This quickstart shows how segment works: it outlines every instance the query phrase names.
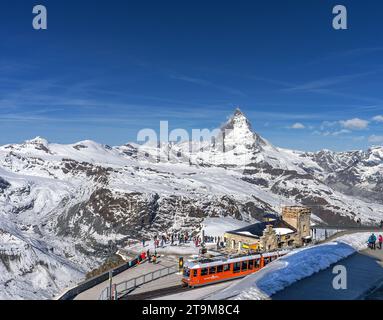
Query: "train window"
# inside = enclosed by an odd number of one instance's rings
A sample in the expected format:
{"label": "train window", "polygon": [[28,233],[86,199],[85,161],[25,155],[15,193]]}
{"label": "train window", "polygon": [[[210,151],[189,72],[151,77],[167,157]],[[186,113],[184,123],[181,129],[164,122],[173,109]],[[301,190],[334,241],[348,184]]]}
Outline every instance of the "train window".
{"label": "train window", "polygon": [[202,268],[201,271],[201,276],[207,275],[208,273],[208,269],[206,268]]}
{"label": "train window", "polygon": [[217,273],[223,272],[223,265],[219,265],[218,267],[217,265]]}
{"label": "train window", "polygon": [[247,271],[248,267],[248,261],[242,261],[242,268],[241,266],[242,271]]}
{"label": "train window", "polygon": [[185,267],[183,271],[183,276],[185,277],[189,277],[190,275],[190,269]]}
{"label": "train window", "polygon": [[193,277],[197,277],[197,270],[193,270]]}
{"label": "train window", "polygon": [[233,272],[236,273],[240,272],[240,262],[236,262],[235,264],[234,262],[233,268]]}
{"label": "train window", "polygon": [[260,261],[261,260],[258,259],[254,260],[254,266],[255,268],[259,268],[260,266]]}
{"label": "train window", "polygon": [[251,270],[253,269],[254,264],[254,260],[249,260],[248,269]]}
{"label": "train window", "polygon": [[209,270],[209,274],[215,274],[216,272],[216,267],[210,267]]}
{"label": "train window", "polygon": [[266,265],[270,262],[270,258],[264,258],[264,265]]}
{"label": "train window", "polygon": [[230,264],[225,264],[224,267],[224,272],[231,270],[230,269]]}

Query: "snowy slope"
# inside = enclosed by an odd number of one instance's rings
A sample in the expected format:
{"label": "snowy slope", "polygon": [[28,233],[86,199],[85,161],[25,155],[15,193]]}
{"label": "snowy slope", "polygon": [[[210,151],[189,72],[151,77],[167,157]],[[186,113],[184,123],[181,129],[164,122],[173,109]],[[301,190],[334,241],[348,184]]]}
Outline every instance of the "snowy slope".
{"label": "snowy slope", "polygon": [[217,300],[227,299],[252,300],[267,299],[272,295],[293,283],[327,268],[333,264],[345,258],[359,250],[366,248],[366,241],[371,233],[357,233],[355,234],[342,236],[332,242],[311,247],[295,250],[287,255],[271,263],[258,272],[251,275],[221,291],[210,296],[206,299]]}

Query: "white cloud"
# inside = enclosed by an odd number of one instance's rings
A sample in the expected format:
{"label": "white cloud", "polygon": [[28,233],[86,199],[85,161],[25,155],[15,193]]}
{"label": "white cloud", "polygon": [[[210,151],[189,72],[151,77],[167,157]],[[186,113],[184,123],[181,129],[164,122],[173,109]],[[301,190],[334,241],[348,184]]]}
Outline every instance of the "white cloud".
{"label": "white cloud", "polygon": [[377,122],[383,122],[383,116],[382,115],[378,115],[374,117],[373,116],[373,120]]}
{"label": "white cloud", "polygon": [[347,129],[340,129],[342,130],[332,132],[328,130],[326,131],[319,131],[317,130],[312,132],[313,135],[320,135],[325,137],[330,136],[339,136],[345,134],[351,133],[351,131]]}
{"label": "white cloud", "polygon": [[336,136],[344,134],[350,133],[351,131],[347,129],[343,129],[332,133],[333,136]]}
{"label": "white cloud", "polygon": [[383,143],[383,136],[375,135],[371,135],[368,139],[369,142],[372,143]]}
{"label": "white cloud", "polygon": [[305,127],[305,125],[301,123],[298,122],[294,124],[289,128],[294,129],[304,129]]}
{"label": "white cloud", "polygon": [[340,121],[341,126],[346,129],[354,130],[358,130],[365,129],[368,127],[369,121],[357,118],[353,118],[355,119],[344,120],[346,121]]}

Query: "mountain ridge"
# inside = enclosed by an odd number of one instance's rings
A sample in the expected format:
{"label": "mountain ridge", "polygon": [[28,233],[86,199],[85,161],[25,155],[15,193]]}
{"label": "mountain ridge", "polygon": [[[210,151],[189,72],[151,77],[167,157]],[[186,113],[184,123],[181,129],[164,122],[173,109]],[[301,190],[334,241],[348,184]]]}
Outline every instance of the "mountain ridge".
{"label": "mountain ridge", "polygon": [[[302,204],[313,208],[313,221],[332,224],[349,225],[378,223],[383,217],[383,201],[381,194],[383,187],[383,148],[379,147],[366,150],[338,153],[330,151],[308,152],[277,148],[253,131],[251,124],[240,110],[236,111],[221,128],[221,135],[200,145],[196,142],[137,144],[131,143],[112,147],[87,140],[65,145],[50,142],[40,137],[17,144],[0,145],[0,254],[1,283],[8,283],[0,289],[6,298],[19,296],[18,290],[23,290],[26,283],[38,293],[28,292],[28,298],[46,297],[80,278],[81,274],[97,266],[110,254],[110,245],[121,246],[129,239],[151,238],[157,233],[175,230],[197,233],[206,218],[228,216],[250,223],[259,220],[265,211],[279,214],[282,205]],[[30,258],[37,249],[41,257],[37,260],[13,254],[18,250]],[[66,268],[66,278],[56,281],[60,267]],[[11,249],[7,244],[11,238],[17,240]]]}

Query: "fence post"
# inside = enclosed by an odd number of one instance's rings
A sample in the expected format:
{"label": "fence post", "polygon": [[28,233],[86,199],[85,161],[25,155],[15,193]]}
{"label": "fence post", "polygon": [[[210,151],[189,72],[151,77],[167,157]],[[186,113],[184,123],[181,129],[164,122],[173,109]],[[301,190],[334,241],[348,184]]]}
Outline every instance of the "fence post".
{"label": "fence post", "polygon": [[113,284],[114,300],[118,300],[118,295],[117,288],[116,284]]}
{"label": "fence post", "polygon": [[112,300],[112,283],[113,271],[109,271],[109,300]]}

